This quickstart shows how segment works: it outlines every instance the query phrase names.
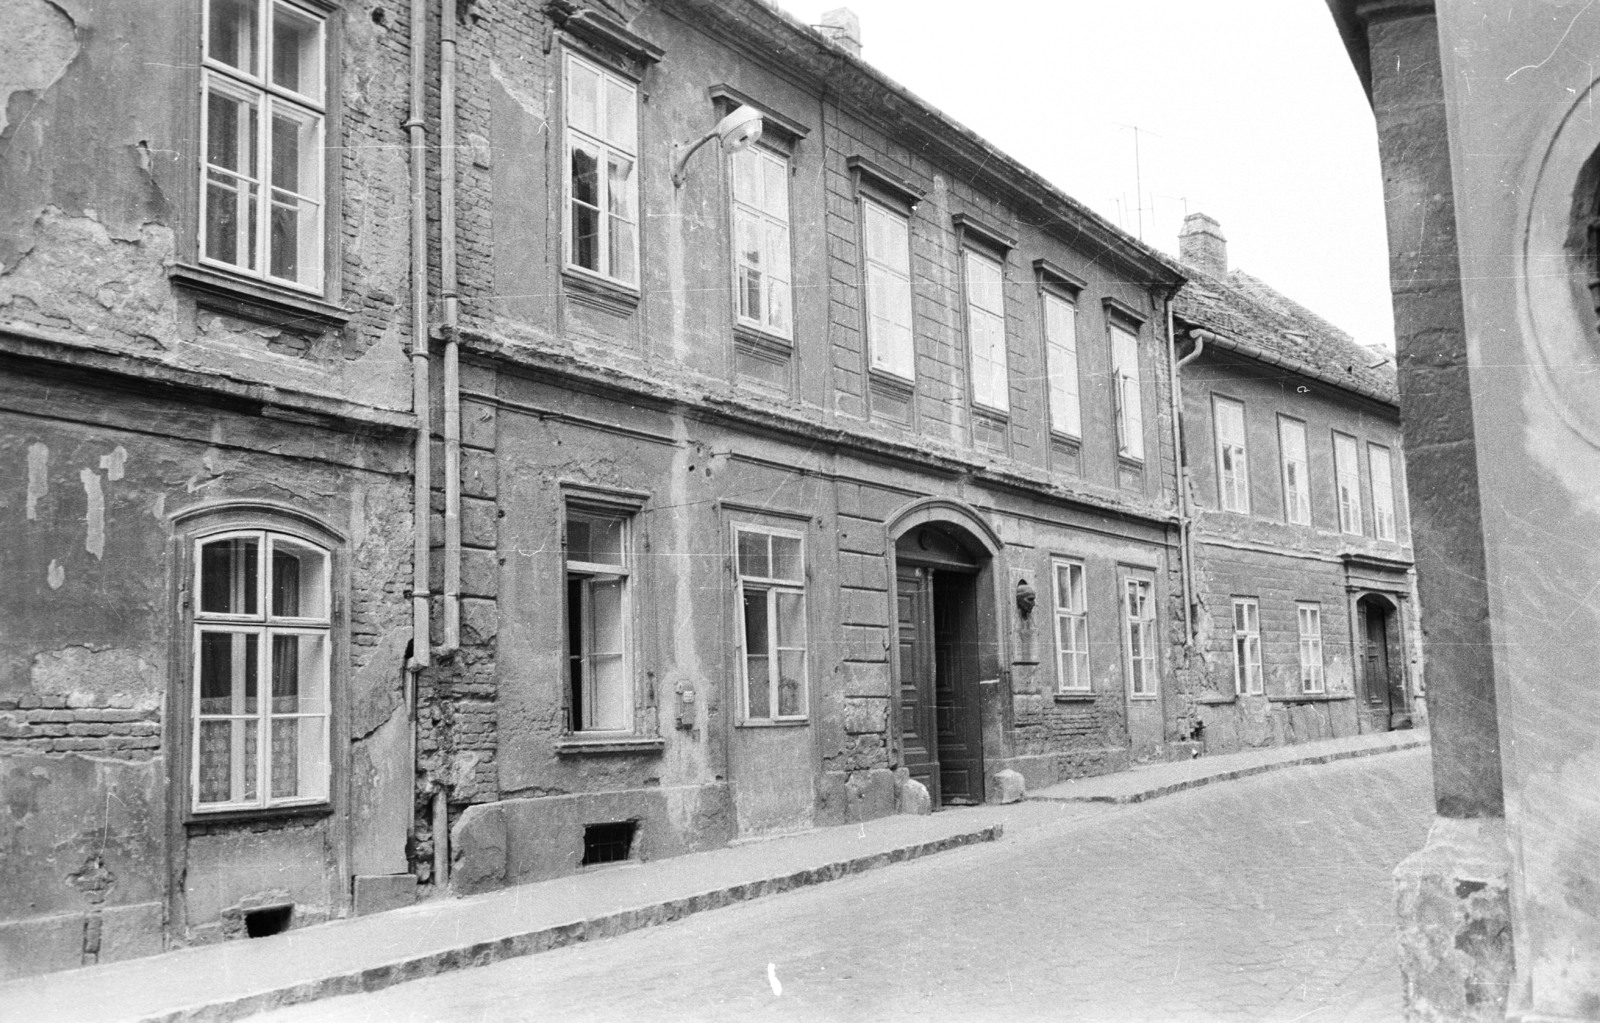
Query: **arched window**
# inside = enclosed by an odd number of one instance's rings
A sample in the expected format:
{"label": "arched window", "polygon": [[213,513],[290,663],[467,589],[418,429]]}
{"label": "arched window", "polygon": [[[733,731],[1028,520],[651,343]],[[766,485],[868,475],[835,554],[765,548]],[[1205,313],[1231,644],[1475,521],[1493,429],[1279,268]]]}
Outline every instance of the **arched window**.
{"label": "arched window", "polygon": [[197,813],[259,809],[328,802],[330,791],[330,734],[332,647],[333,566],[330,548],[307,538],[266,528],[230,528],[193,537],[189,627],[192,653],[188,680],[191,809]]}

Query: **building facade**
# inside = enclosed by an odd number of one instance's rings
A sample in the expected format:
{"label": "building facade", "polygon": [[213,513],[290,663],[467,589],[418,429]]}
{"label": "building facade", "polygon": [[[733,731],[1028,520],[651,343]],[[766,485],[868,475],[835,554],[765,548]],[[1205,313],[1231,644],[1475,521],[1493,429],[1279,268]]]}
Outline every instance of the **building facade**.
{"label": "building facade", "polygon": [[1193,688],[1206,747],[1214,751],[1411,727],[1421,715],[1421,653],[1394,366],[1386,352],[1367,348],[1263,282],[1228,266],[1225,240],[1215,219],[1192,213],[1180,238],[1180,256],[1190,278],[1175,302],[1189,552],[1192,558],[1193,671],[1178,678]]}

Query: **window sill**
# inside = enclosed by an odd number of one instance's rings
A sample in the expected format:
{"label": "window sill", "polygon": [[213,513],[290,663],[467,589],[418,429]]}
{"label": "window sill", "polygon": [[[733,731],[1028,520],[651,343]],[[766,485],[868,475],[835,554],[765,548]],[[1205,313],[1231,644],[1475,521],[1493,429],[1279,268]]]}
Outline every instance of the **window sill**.
{"label": "window sill", "polygon": [[734,327],[734,338],[736,343],[746,351],[779,361],[788,361],[792,356],[795,347],[793,340],[744,323],[736,323]]}
{"label": "window sill", "polygon": [[1009,410],[996,408],[974,400],[972,406],[975,413],[984,417],[999,425],[1009,424]]}
{"label": "window sill", "polygon": [[1117,456],[1119,464],[1122,468],[1140,471],[1142,472],[1145,466],[1145,458],[1133,456],[1119,452]]}
{"label": "window sill", "polygon": [[802,727],[810,725],[809,719],[796,719],[770,720],[754,719],[740,721],[735,726],[739,728],[785,728]]}
{"label": "window sill", "polygon": [[869,378],[873,387],[892,396],[905,400],[911,397],[915,387],[914,380],[880,367],[869,367]]}
{"label": "window sill", "polygon": [[1076,448],[1081,447],[1082,441],[1081,437],[1052,427],[1050,430],[1050,435],[1052,439],[1059,444]]}
{"label": "window sill", "polygon": [[605,739],[587,739],[568,737],[559,740],[556,745],[557,755],[566,756],[625,754],[651,754],[664,752],[665,740],[661,736],[640,736]]}
{"label": "window sill", "polygon": [[1281,703],[1334,702],[1354,699],[1353,694],[1306,693],[1293,695],[1271,695],[1267,697],[1268,702]]}
{"label": "window sill", "polygon": [[302,334],[319,334],[325,331],[343,328],[352,317],[348,310],[308,294],[199,265],[175,264],[168,269],[169,280],[192,293],[198,305],[222,313],[252,320],[284,330]]}
{"label": "window sill", "polygon": [[1054,701],[1058,704],[1091,703],[1097,700],[1098,694],[1091,692],[1071,692],[1067,693],[1057,692],[1054,696]]}
{"label": "window sill", "polygon": [[569,265],[562,270],[562,282],[570,297],[620,315],[631,315],[638,307],[642,299],[641,293],[635,288]]}
{"label": "window sill", "polygon": [[247,808],[213,811],[189,811],[184,821],[185,828],[191,829],[213,825],[246,822],[263,822],[297,818],[310,818],[332,816],[333,806],[328,802],[317,803],[263,808]]}
{"label": "window sill", "polygon": [[1202,705],[1218,705],[1233,704],[1237,702],[1239,694],[1231,694],[1218,693],[1194,698],[1193,702]]}
{"label": "window sill", "polygon": [[1155,693],[1149,694],[1130,694],[1129,699],[1134,701],[1147,702],[1154,702],[1160,699],[1159,694]]}

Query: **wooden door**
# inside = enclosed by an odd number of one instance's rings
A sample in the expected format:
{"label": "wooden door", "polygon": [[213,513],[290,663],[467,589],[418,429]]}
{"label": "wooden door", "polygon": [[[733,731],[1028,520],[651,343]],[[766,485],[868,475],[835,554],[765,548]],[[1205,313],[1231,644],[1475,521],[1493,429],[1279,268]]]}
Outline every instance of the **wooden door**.
{"label": "wooden door", "polygon": [[903,565],[897,570],[898,672],[900,691],[900,725],[903,763],[912,778],[927,787],[934,808],[941,805],[941,795],[937,734],[934,724],[934,695],[936,664],[933,639],[931,571],[924,568]]}
{"label": "wooden door", "polygon": [[933,628],[935,655],[934,689],[938,739],[937,754],[942,802],[946,804],[976,804],[984,801],[980,714],[978,702],[978,672],[975,576],[964,572],[934,572]]}
{"label": "wooden door", "polygon": [[1389,717],[1388,708],[1391,686],[1388,653],[1387,614],[1380,609],[1369,605],[1365,610],[1366,651],[1365,656],[1365,683],[1369,704],[1377,708],[1383,708],[1384,727],[1388,727]]}

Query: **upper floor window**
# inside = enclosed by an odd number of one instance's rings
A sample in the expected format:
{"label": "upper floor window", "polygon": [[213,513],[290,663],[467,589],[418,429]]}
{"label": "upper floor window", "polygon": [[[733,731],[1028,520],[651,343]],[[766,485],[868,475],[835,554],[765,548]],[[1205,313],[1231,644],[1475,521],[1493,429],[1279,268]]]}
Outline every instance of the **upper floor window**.
{"label": "upper floor window", "polygon": [[1078,381],[1078,360],[1076,344],[1076,308],[1074,304],[1046,290],[1043,297],[1049,396],[1050,422],[1052,429],[1074,437],[1081,437],[1081,411]]}
{"label": "upper floor window", "polygon": [[1059,561],[1054,563],[1056,632],[1058,661],[1057,690],[1066,693],[1090,691],[1087,609],[1085,590],[1084,567],[1080,562]]}
{"label": "upper floor window", "polygon": [[330,767],[331,568],[329,550],[299,537],[251,528],[198,539],[194,569],[192,729],[192,806],[195,811],[250,809],[321,802],[329,798]]}
{"label": "upper floor window", "polygon": [[1234,625],[1234,668],[1236,693],[1257,695],[1263,692],[1263,681],[1258,600],[1251,598],[1236,598],[1232,601]]}
{"label": "upper floor window", "polygon": [[208,0],[205,6],[202,136],[203,168],[199,247],[203,260],[273,282],[319,293],[323,290],[326,24],[321,15],[284,0]]}
{"label": "upper floor window", "polygon": [[1339,523],[1341,532],[1359,535],[1363,534],[1358,449],[1354,438],[1343,434],[1334,433],[1334,447]]}
{"label": "upper floor window", "polygon": [[1217,397],[1214,407],[1220,506],[1223,510],[1244,513],[1250,510],[1244,407],[1242,403]]}
{"label": "upper floor window", "polygon": [[868,338],[872,367],[908,379],[914,379],[915,363],[910,262],[910,224],[907,217],[864,197],[861,202],[865,256]]}
{"label": "upper floor window", "polygon": [[1324,691],[1324,667],[1320,620],[1320,605],[1303,603],[1298,605],[1298,620],[1302,691],[1306,693],[1320,693]]}
{"label": "upper floor window", "polygon": [[792,338],[791,266],[790,262],[789,159],[763,146],[754,146],[731,155],[735,281],[738,322],[786,338]]}
{"label": "upper floor window", "polygon": [[808,695],[806,594],[803,538],[797,533],[741,526],[735,529],[744,721],[802,720],[807,717]]}
{"label": "upper floor window", "polygon": [[1306,431],[1304,423],[1297,420],[1279,417],[1279,432],[1286,521],[1294,524],[1309,525],[1311,520],[1310,515]]}
{"label": "upper floor window", "polygon": [[1131,696],[1156,697],[1158,684],[1155,629],[1155,609],[1151,582],[1146,579],[1126,579],[1125,584],[1125,622]]}
{"label": "upper floor window", "polygon": [[638,284],[637,88],[631,82],[573,54],[566,55],[565,117],[567,221],[565,235],[566,264],[631,286]]}
{"label": "upper floor window", "polygon": [[633,730],[633,678],[631,669],[629,519],[613,512],[568,507],[566,519],[566,597],[570,726],[572,732],[624,732]]}
{"label": "upper floor window", "polygon": [[1115,323],[1111,325],[1113,383],[1119,455],[1129,458],[1142,460],[1144,456],[1141,383],[1138,356],[1138,335]]}
{"label": "upper floor window", "polygon": [[1389,449],[1372,443],[1369,447],[1369,463],[1372,482],[1375,534],[1379,539],[1391,541],[1396,540],[1395,510],[1392,462]]}
{"label": "upper floor window", "polygon": [[975,403],[1003,412],[1009,410],[1009,387],[1004,302],[1003,267],[999,261],[969,249],[964,252],[968,335],[971,352],[972,394]]}

